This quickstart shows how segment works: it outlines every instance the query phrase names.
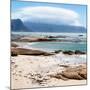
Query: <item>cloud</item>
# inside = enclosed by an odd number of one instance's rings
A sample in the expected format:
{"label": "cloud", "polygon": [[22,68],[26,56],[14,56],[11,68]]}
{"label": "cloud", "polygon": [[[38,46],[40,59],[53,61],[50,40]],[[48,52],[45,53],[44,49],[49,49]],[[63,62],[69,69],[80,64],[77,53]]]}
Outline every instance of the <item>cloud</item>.
{"label": "cloud", "polygon": [[44,6],[37,6],[35,7],[27,7],[19,9],[18,10],[17,12],[12,13],[12,18],[20,18],[24,21],[36,22],[43,23],[59,24],[69,25],[80,26],[81,26],[79,14],[72,10],[62,8],[52,7],[46,6],[48,7]]}

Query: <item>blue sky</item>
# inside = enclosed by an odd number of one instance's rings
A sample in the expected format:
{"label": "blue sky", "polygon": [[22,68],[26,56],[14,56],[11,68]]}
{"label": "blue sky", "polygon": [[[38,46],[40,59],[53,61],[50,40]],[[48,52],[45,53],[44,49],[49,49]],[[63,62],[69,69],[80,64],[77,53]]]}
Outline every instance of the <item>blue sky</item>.
{"label": "blue sky", "polygon": [[[51,23],[51,22],[63,24],[69,24],[69,21],[71,25],[76,25],[81,26],[79,25],[86,27],[86,6],[84,5],[74,5],[68,4],[52,3],[48,3],[32,2],[27,2],[23,1],[25,2],[17,1],[13,0],[12,3],[11,10],[11,14],[12,18],[21,18],[23,20],[27,20],[31,19],[29,20],[34,21],[44,22],[45,20],[45,23]],[[52,20],[49,20],[50,19]]]}

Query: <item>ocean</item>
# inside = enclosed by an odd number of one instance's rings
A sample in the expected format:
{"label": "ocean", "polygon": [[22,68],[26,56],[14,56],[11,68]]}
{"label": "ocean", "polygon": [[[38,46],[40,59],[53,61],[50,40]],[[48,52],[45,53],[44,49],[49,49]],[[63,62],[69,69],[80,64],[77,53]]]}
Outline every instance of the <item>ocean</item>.
{"label": "ocean", "polygon": [[66,41],[62,42],[54,42],[56,41],[48,42],[49,41],[45,42],[18,42],[18,43],[21,47],[28,48],[34,48],[45,51],[50,51],[50,52],[58,50],[74,50],[72,51],[76,50],[85,51],[86,52],[87,48],[87,44],[86,40],[87,42],[86,37],[86,33],[52,33],[44,32],[46,33],[40,32],[12,32],[12,34],[17,35],[31,36],[36,37],[40,37],[55,36],[66,36],[66,38],[56,38],[58,39],[67,40],[65,41],[70,40],[70,42],[64,42]]}

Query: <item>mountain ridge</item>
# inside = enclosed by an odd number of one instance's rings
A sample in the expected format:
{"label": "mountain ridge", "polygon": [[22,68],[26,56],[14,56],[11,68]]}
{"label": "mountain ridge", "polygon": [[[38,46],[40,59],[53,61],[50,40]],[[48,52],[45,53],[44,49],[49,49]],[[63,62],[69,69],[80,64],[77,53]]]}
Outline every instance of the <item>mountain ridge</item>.
{"label": "mountain ridge", "polygon": [[11,30],[14,31],[19,32],[17,31],[30,32],[66,32],[71,33],[69,32],[76,33],[85,33],[86,32],[86,28],[85,28],[81,26],[76,26],[66,25],[62,25],[48,24],[42,23],[28,22],[24,22],[20,19],[12,19],[11,22]]}

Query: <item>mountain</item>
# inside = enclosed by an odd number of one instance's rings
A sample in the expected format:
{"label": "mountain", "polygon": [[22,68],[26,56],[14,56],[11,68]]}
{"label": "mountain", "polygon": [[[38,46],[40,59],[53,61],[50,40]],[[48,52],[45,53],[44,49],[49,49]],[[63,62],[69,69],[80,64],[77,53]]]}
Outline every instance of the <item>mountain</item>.
{"label": "mountain", "polygon": [[86,28],[79,26],[64,25],[60,25],[50,24],[41,23],[29,22],[24,22],[20,19],[12,19],[11,22],[11,29],[12,31],[21,32],[19,31],[28,32],[62,32],[75,33],[85,33],[86,32]]}
{"label": "mountain", "polygon": [[29,22],[24,22],[24,24],[34,32],[66,32],[71,33],[69,32],[76,33],[85,33],[86,32],[86,28],[85,28],[81,26],[77,26],[65,25],[61,25],[49,24],[37,23],[33,22],[35,23]]}
{"label": "mountain", "polygon": [[12,19],[11,22],[11,30],[14,31],[26,31],[24,32],[30,31],[24,24],[20,19]]}

